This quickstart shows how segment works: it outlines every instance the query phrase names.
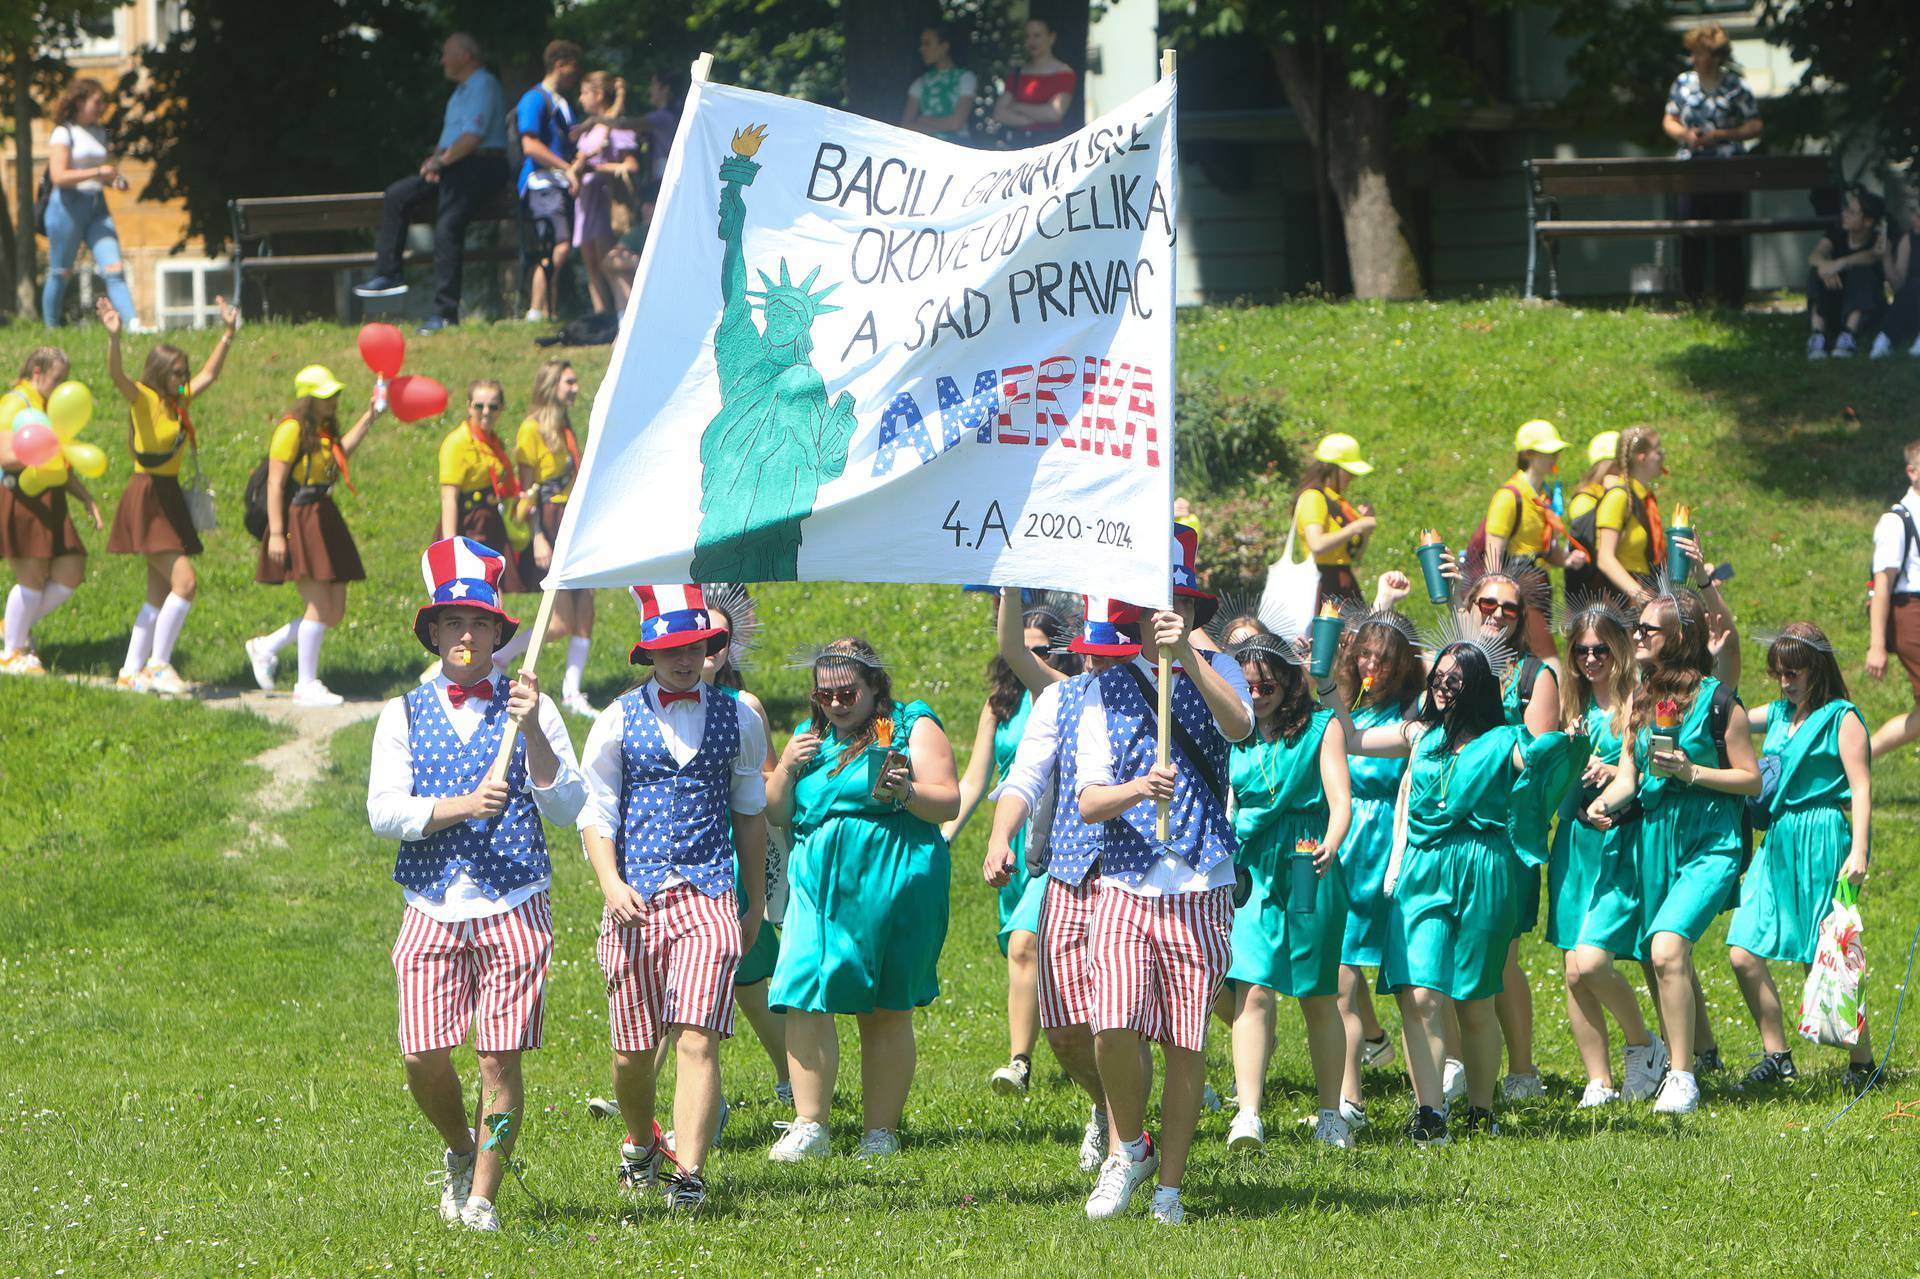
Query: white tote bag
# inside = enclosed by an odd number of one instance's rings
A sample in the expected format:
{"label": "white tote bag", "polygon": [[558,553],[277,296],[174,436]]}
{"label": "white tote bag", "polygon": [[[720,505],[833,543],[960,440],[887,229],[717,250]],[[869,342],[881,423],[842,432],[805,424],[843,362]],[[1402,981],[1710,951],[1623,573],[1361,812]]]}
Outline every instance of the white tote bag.
{"label": "white tote bag", "polygon": [[1309,552],[1304,560],[1293,560],[1296,530],[1291,521],[1289,531],[1281,557],[1270,565],[1258,612],[1259,620],[1276,635],[1300,636],[1309,634],[1320,584],[1319,567]]}

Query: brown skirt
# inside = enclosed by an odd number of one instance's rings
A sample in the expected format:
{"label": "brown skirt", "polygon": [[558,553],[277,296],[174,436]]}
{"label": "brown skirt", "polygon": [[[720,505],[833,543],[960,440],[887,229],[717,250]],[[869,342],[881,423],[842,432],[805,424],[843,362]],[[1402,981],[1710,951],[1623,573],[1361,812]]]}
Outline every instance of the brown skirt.
{"label": "brown skirt", "polygon": [[137,472],[131,478],[119,501],[110,530],[107,549],[111,553],[121,554],[182,553],[190,556],[200,554],[204,547],[192,521],[178,478]]}
{"label": "brown skirt", "polygon": [[1902,593],[1894,595],[1890,612],[1888,646],[1907,673],[1915,701],[1920,704],[1920,595]]}
{"label": "brown skirt", "polygon": [[354,540],[330,496],[322,495],[313,502],[289,505],[286,527],[289,567],[269,557],[264,538],[256,563],[255,582],[262,584],[280,584],[290,581],[347,582],[364,581],[366,576]]}
{"label": "brown skirt", "polygon": [[68,509],[67,489],[63,486],[49,489],[32,498],[11,486],[0,486],[0,557],[12,559],[49,559],[65,555],[86,553]]}
{"label": "brown skirt", "polygon": [[[487,501],[473,507],[460,516],[457,528],[458,534],[478,542],[500,553],[505,558],[505,568],[500,587],[503,594],[539,593],[538,579],[542,576],[534,565],[531,545],[517,553],[508,541],[505,523],[496,505]],[[439,529],[437,523],[432,537],[439,539]]]}
{"label": "brown skirt", "polygon": [[1316,608],[1328,599],[1339,600],[1346,599],[1361,600],[1361,593],[1358,581],[1350,566],[1344,565],[1319,565],[1320,582],[1315,602]]}

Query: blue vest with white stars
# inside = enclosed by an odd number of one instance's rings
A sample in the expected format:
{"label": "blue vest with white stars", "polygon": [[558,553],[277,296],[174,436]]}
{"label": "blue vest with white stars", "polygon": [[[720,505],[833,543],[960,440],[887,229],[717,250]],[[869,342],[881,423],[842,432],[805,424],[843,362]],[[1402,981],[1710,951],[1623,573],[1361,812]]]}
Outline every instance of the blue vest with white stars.
{"label": "blue vest with white stars", "polygon": [[[524,736],[514,746],[506,779],[512,793],[502,816],[460,823],[419,840],[401,843],[393,879],[404,887],[438,903],[458,871],[464,870],[490,901],[552,874],[542,825],[528,782]],[[422,684],[405,695],[414,795],[438,798],[468,794],[478,786],[495,759],[506,723],[507,681],[500,680],[472,737],[463,743],[444,712],[434,683]]]}
{"label": "blue vest with white stars", "polygon": [[1094,676],[1082,673],[1062,682],[1056,714],[1057,744],[1055,777],[1056,800],[1049,844],[1048,874],[1070,886],[1079,886],[1100,858],[1104,841],[1104,827],[1081,820],[1078,803],[1077,739],[1087,690]]}
{"label": "blue vest with white stars", "polygon": [[677,765],[643,686],[619,698],[624,720],[621,753],[620,826],[615,845],[624,880],[648,901],[658,892],[670,872],[676,870],[706,896],[719,897],[735,885],[735,859],[731,828],[731,791],[733,767],[740,748],[740,702],[710,689],[705,692],[705,723],[699,748],[683,768]]}
{"label": "blue vest with white stars", "polygon": [[[1200,874],[1235,856],[1237,841],[1222,798],[1211,794],[1175,739],[1170,749],[1178,769],[1174,796],[1169,805],[1169,838],[1163,845],[1155,837],[1156,805],[1143,801],[1104,825],[1102,873],[1129,885],[1138,885],[1161,857],[1170,852]],[[1157,761],[1155,714],[1132,675],[1117,666],[1099,674],[1115,780],[1144,776]],[[1227,779],[1229,747],[1192,679],[1175,678],[1171,696],[1172,714],[1207,758],[1215,776],[1223,785]]]}

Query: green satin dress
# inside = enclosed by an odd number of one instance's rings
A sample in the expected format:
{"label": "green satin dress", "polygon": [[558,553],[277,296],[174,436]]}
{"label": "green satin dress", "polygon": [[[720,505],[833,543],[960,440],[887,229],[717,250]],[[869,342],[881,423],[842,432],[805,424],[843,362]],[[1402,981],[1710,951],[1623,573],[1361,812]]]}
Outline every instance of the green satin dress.
{"label": "green satin dress", "polygon": [[[1038,933],[1041,906],[1045,890],[1045,877],[1029,876],[1026,867],[1027,826],[1023,824],[1011,841],[1015,864],[1008,883],[998,891],[999,927],[998,943],[1003,955],[1007,953],[1012,934],[1019,931]],[[993,740],[993,773],[995,784],[1004,779],[1011,766],[1032,708],[1032,695],[1025,692],[1015,713],[1007,720],[996,725]]]}
{"label": "green satin dress", "polygon": [[[1643,917],[1639,940],[1643,945],[1659,932],[1672,932],[1697,943],[1717,914],[1728,904],[1739,880],[1742,845],[1742,797],[1655,775],[1649,765],[1651,730],[1641,729],[1634,745],[1643,815],[1633,835]],[[1711,699],[1720,681],[1703,676],[1693,701],[1675,735],[1678,746],[1696,765],[1719,768],[1718,752],[1709,725]],[[1736,699],[1734,712],[1736,724],[1741,713]]]}
{"label": "green satin dress", "polygon": [[[1637,897],[1622,893],[1609,912],[1599,909],[1618,883],[1631,887],[1631,862],[1622,854],[1623,832],[1617,828],[1601,831],[1582,823],[1578,818],[1600,792],[1573,785],[1562,802],[1548,864],[1548,915],[1545,937],[1549,944],[1566,952],[1581,944],[1598,946],[1615,954],[1631,954],[1637,945]],[[1589,706],[1582,718],[1592,756],[1617,767],[1624,743],[1613,730],[1611,715],[1597,706]]]}

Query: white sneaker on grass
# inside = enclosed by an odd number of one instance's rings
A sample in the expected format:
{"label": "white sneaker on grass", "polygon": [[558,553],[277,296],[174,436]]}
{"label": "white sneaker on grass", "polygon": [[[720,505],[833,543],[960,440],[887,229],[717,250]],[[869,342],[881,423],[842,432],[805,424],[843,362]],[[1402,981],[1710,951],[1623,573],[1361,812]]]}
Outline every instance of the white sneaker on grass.
{"label": "white sneaker on grass", "polygon": [[597,719],[599,711],[590,704],[581,692],[577,691],[562,697],[561,706],[566,710],[576,715],[592,720]]}
{"label": "white sneaker on grass", "polygon": [[1263,1150],[1265,1142],[1263,1122],[1256,1111],[1243,1108],[1238,1111],[1232,1121],[1226,1145],[1230,1151],[1253,1153]]}
{"label": "white sneaker on grass", "polygon": [[1084,1130],[1079,1152],[1079,1167],[1082,1172],[1092,1172],[1100,1168],[1108,1153],[1109,1135],[1108,1117],[1103,1107],[1094,1105]]}
{"label": "white sneaker on grass", "polygon": [[1916,337],[1915,341],[1908,349],[1907,353],[1909,356],[1920,357],[1920,337]]}
{"label": "white sneaker on grass", "polygon": [[644,1148],[623,1140],[621,1144],[621,1159],[615,1174],[622,1190],[639,1191],[653,1187],[657,1183],[668,1146],[664,1139],[656,1139]]}
{"label": "white sneaker on grass", "polygon": [[1384,1033],[1376,1039],[1363,1039],[1360,1054],[1360,1063],[1363,1069],[1384,1069],[1392,1064],[1396,1056],[1396,1050],[1392,1039]]}
{"label": "white sneaker on grass", "polygon": [[792,1163],[825,1158],[832,1152],[828,1129],[824,1125],[797,1118],[769,1151],[768,1158],[771,1162]]}
{"label": "white sneaker on grass", "polygon": [[856,1151],[856,1158],[863,1160],[870,1160],[894,1156],[899,1153],[900,1146],[897,1134],[891,1129],[868,1129],[863,1135]]}
{"label": "white sneaker on grass", "polygon": [[1537,1072],[1525,1074],[1510,1073],[1504,1077],[1501,1089],[1503,1098],[1509,1102],[1535,1099],[1545,1096],[1544,1084]]}
{"label": "white sneaker on grass", "polygon": [[1663,1044],[1656,1039],[1644,1045],[1627,1045],[1624,1050],[1625,1069],[1621,1097],[1628,1102],[1637,1102],[1650,1099],[1658,1093],[1661,1081],[1667,1070],[1668,1056]]}
{"label": "white sneaker on grass", "polygon": [[1152,1177],[1160,1164],[1157,1149],[1151,1146],[1141,1159],[1133,1159],[1123,1150],[1116,1151],[1103,1162],[1096,1185],[1085,1206],[1086,1216],[1092,1220],[1109,1220],[1124,1213],[1138,1189]]}
{"label": "white sneaker on grass", "polygon": [[170,663],[148,661],[135,685],[141,690],[165,697],[184,697],[190,692],[188,685]]}
{"label": "white sneaker on grass", "polygon": [[1592,1079],[1587,1082],[1581,1099],[1577,1106],[1578,1109],[1597,1108],[1611,1104],[1618,1103],[1621,1099],[1621,1093],[1602,1080]]}
{"label": "white sneaker on grass", "polygon": [[1851,359],[1857,352],[1857,342],[1854,334],[1850,331],[1843,331],[1835,341],[1829,356],[1834,359]]}
{"label": "white sneaker on grass", "polygon": [[1654,1105],[1654,1113],[1676,1115],[1693,1113],[1698,1107],[1700,1094],[1697,1082],[1692,1072],[1670,1071],[1662,1085]]}
{"label": "white sneaker on grass", "polygon": [[1891,354],[1892,346],[1890,339],[1884,331],[1876,334],[1869,352],[1869,359],[1882,359]]}
{"label": "white sneaker on grass", "polygon": [[1467,1088],[1465,1063],[1459,1059],[1445,1058],[1443,1065],[1443,1098],[1446,1103],[1452,1103],[1465,1097]]}
{"label": "white sneaker on grass", "polygon": [[1827,359],[1827,353],[1824,335],[1819,333],[1812,333],[1808,339],[1806,349],[1806,358],[1810,361],[1820,361]]}
{"label": "white sneaker on grass", "polygon": [[498,1232],[501,1228],[497,1212],[493,1203],[484,1197],[475,1195],[469,1197],[460,1215],[460,1220],[469,1230],[479,1232]]}
{"label": "white sneaker on grass", "polygon": [[1178,1187],[1156,1186],[1150,1205],[1150,1217],[1155,1223],[1165,1225],[1178,1225],[1184,1222],[1184,1209]]}
{"label": "white sneaker on grass", "polygon": [[338,706],[344,703],[344,697],[328,689],[322,681],[316,679],[297,683],[294,687],[291,700],[294,706],[313,708],[322,708]]}
{"label": "white sneaker on grass", "polygon": [[444,1152],[441,1192],[439,1210],[442,1221],[452,1224],[460,1221],[462,1212],[469,1200],[477,1155],[476,1150],[460,1154],[449,1149]]}
{"label": "white sneaker on grass", "polygon": [[244,649],[257,685],[264,691],[271,691],[275,686],[279,661],[278,654],[266,646],[265,637],[254,637],[245,642]]}
{"label": "white sneaker on grass", "polygon": [[1319,1111],[1314,1137],[1316,1142],[1342,1149],[1353,1149],[1355,1144],[1352,1137],[1350,1126],[1337,1109]]}
{"label": "white sneaker on grass", "polygon": [[1015,1057],[1006,1065],[994,1071],[990,1078],[990,1086],[993,1092],[1002,1096],[1022,1096],[1029,1091],[1031,1067],[1028,1058]]}
{"label": "white sneaker on grass", "polygon": [[1366,1111],[1363,1104],[1351,1101],[1343,1097],[1339,1103],[1339,1114],[1347,1123],[1351,1131],[1358,1131],[1366,1127],[1368,1123]]}

